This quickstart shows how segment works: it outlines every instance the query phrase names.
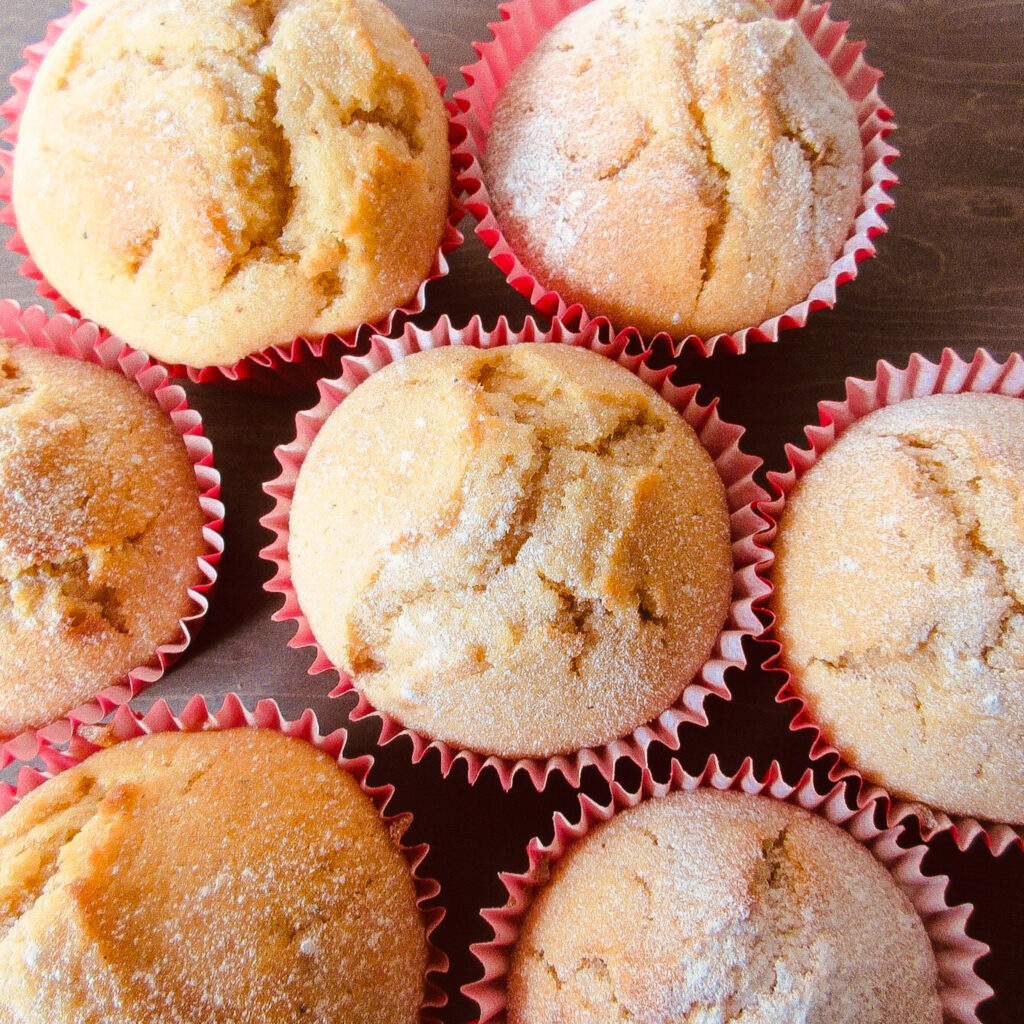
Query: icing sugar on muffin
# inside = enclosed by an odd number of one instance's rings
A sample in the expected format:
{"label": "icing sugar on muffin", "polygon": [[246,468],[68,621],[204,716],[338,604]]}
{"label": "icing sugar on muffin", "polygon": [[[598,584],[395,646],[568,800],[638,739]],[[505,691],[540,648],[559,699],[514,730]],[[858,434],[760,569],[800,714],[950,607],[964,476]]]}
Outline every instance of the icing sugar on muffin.
{"label": "icing sugar on muffin", "polygon": [[133,383],[117,373],[75,359],[0,341],[0,735],[11,735],[27,727],[44,725],[111,685],[121,682],[129,671],[149,661],[159,645],[180,639],[179,620],[194,608],[187,589],[202,580],[197,561],[205,549],[202,512],[195,475],[182,439],[164,412]]}
{"label": "icing sugar on muffin", "polygon": [[199,733],[162,733],[114,745],[44,783],[0,820],[0,1020],[30,1024],[92,1024],[97,1021],[145,1021],[149,1024],[283,1024],[302,1020],[315,1024],[416,1024],[422,1002],[427,946],[409,868],[370,801],[349,774],[311,744],[267,730],[242,729]]}
{"label": "icing sugar on muffin", "polygon": [[542,283],[620,326],[706,337],[759,324],[804,298],[825,275],[852,229],[860,189],[863,157],[855,113],[842,87],[794,22],[777,20],[762,0],[595,0],[559,21],[517,68],[496,101],[486,141],[485,174],[495,216],[510,246]]}
{"label": "icing sugar on muffin", "polygon": [[882,864],[839,827],[790,804],[736,793],[702,790],[649,801],[622,813],[587,834],[559,860],[529,909],[514,951],[508,977],[508,1024],[603,1024],[608,1021],[742,1021],[746,1024],[790,1024],[795,1021],[828,1021],[838,1024],[937,1024],[942,1021],[935,957],[922,921]]}
{"label": "icing sugar on muffin", "polygon": [[728,612],[733,570],[726,491],[711,458],[681,415],[636,376],[600,355],[565,344],[526,344],[485,350],[447,346],[407,357],[366,379],[323,424],[299,472],[290,519],[289,559],[298,601],[320,645],[372,702],[407,726],[449,743],[507,757],[548,756],[610,741],[651,720],[672,703],[708,657]]}
{"label": "icing sugar on muffin", "polygon": [[921,800],[951,812],[1024,824],[1024,401],[998,395],[958,394],[918,398],[880,409],[853,424],[795,484],[779,523],[773,604],[785,664],[816,723],[853,766],[902,797]]}
{"label": "icing sugar on muffin", "polygon": [[446,114],[435,83],[399,21],[378,0],[97,0],[78,15],[47,55],[33,84],[18,133],[13,188],[18,225],[36,264],[66,299],[134,345],[166,361],[196,366],[223,365],[298,336],[350,331],[364,321],[375,321],[411,297],[428,272],[442,236],[450,196]]}

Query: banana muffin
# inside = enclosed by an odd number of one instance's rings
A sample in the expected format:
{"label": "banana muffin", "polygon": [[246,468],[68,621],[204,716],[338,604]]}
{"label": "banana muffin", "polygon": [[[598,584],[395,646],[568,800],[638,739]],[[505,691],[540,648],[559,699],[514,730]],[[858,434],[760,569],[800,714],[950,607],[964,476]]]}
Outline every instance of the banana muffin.
{"label": "banana muffin", "polygon": [[243,729],[201,733],[162,733],[114,745],[42,785],[0,820],[0,1020],[6,1024],[94,1024],[99,1021],[144,1021],[148,1024],[299,1024],[416,1024],[422,1000],[428,948],[409,869],[372,804],[351,776],[311,744],[267,730]]}
{"label": "banana muffin", "polygon": [[849,763],[899,796],[928,803],[947,811],[1024,824],[1024,401],[998,395],[958,394],[916,398],[879,410],[854,423],[797,482],[784,507],[778,531],[773,604],[784,663],[812,717]]}
{"label": "banana muffin", "polygon": [[510,246],[543,284],[620,326],[634,325],[645,333],[710,336],[760,324],[803,299],[826,274],[852,230],[861,187],[863,155],[854,109],[843,88],[794,22],[776,19],[762,0],[593,0],[555,25],[514,72],[497,99],[487,134],[484,173],[495,216]]}
{"label": "banana muffin", "polygon": [[298,474],[290,519],[289,555],[295,592],[313,633],[331,660],[379,707],[411,729],[454,745],[506,757],[544,757],[610,741],[647,722],[671,705],[710,655],[729,608],[733,573],[726,490],[707,451],[681,415],[640,379],[605,357],[566,344],[524,344],[487,349],[444,347],[410,356],[372,375],[338,406],[319,432]]}
{"label": "banana muffin", "polygon": [[508,1024],[604,1024],[608,1021],[742,1021],[746,1024],[791,1024],[800,1021],[840,1024],[941,1024],[936,959],[920,917],[883,865],[849,835],[826,820],[778,800],[703,789],[649,801],[624,812],[589,833],[558,862],[530,908],[513,954],[508,979]]}
{"label": "banana muffin", "polygon": [[18,226],[35,263],[67,300],[133,345],[165,361],[193,366],[226,365],[274,344],[351,329],[380,318],[411,297],[428,273],[442,236],[449,202],[449,156],[446,114],[436,85],[403,27],[378,0],[95,0],[79,14],[47,54],[30,91],[16,146],[13,191]]}
{"label": "banana muffin", "polygon": [[181,639],[179,620],[195,608],[187,589],[202,581],[198,560],[205,549],[198,483],[182,438],[159,406],[121,374],[75,359],[0,340],[0,737],[52,721],[152,659],[158,646]]}

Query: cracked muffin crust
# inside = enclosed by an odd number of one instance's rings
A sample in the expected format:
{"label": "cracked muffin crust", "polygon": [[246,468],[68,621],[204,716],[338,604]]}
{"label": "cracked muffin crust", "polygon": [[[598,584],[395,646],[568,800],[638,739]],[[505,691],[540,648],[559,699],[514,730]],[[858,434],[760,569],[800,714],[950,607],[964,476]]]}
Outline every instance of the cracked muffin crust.
{"label": "cracked muffin crust", "polygon": [[711,458],[681,415],[636,376],[604,357],[567,344],[527,344],[483,350],[448,346],[410,356],[372,375],[338,406],[319,432],[298,474],[290,519],[289,557],[294,588],[303,613],[324,652],[378,708],[432,739],[507,758],[552,756],[611,741],[648,722],[671,704],[709,656],[728,611],[733,571],[726,491]]}
{"label": "cracked muffin crust", "polygon": [[161,733],[118,744],[49,780],[0,820],[0,1021],[4,1024],[94,1024],[111,1021],[145,1021],[149,1024],[273,1024],[302,1021],[312,1024],[413,1024],[419,1019],[428,949],[408,866],[372,803],[349,774],[310,744],[266,729],[239,729],[198,733]]}
{"label": "cracked muffin crust", "polygon": [[556,865],[530,907],[508,969],[508,1024],[603,1024],[607,1022],[789,1024],[795,1021],[841,1024],[939,1024],[942,1019],[935,958],[925,928],[906,895],[871,853],[838,827],[793,805],[733,792],[700,790],[647,801],[619,814],[583,837]]}
{"label": "cracked muffin crust", "polygon": [[793,22],[776,20],[762,0],[594,0],[557,24],[519,66],[497,99],[487,136],[484,169],[494,213],[509,244],[544,284],[620,326],[633,325],[645,333],[711,336],[761,323],[801,300],[824,277],[851,230],[860,191],[863,156],[854,110],[841,85]]}
{"label": "cracked muffin crust", "polygon": [[999,395],[957,394],[912,399],[874,412],[852,425],[797,482],[784,507],[778,531],[773,603],[783,661],[814,720],[852,766],[903,798],[923,801],[950,812],[1024,824],[1024,401]]}
{"label": "cracked muffin crust", "polygon": [[159,406],[121,375],[78,360],[0,340],[0,737],[48,723],[109,686],[152,658],[157,647],[180,637],[179,620],[194,607],[187,588],[201,581],[198,559],[204,553],[203,518],[195,475],[182,440]]}
{"label": "cracked muffin crust", "polygon": [[167,362],[193,366],[226,365],[274,344],[352,330],[364,321],[374,322],[411,297],[428,272],[442,236],[449,200],[449,156],[446,114],[436,85],[397,18],[376,0],[94,0],[70,25],[44,60],[29,95],[16,146],[13,192],[19,228],[38,267],[67,300],[135,346]]}

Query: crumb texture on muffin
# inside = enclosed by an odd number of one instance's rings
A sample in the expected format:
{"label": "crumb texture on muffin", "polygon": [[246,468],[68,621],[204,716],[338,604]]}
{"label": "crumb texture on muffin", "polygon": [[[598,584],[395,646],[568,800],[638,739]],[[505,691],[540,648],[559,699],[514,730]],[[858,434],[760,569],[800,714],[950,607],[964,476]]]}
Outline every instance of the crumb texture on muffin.
{"label": "crumb texture on muffin", "polygon": [[350,776],[310,744],[268,731],[244,729],[205,733],[165,733],[116,745],[47,782],[0,820],[0,1021],[22,1024],[94,1024],[140,1020],[150,1024],[272,1024],[303,1021],[312,1024],[415,1024],[422,998],[427,946],[408,868],[373,806]]}
{"label": "crumb texture on muffin", "polygon": [[821,818],[777,801],[734,793],[698,791],[650,801],[622,813],[587,835],[559,861],[529,910],[512,957],[508,985],[508,1024],[605,1024],[609,1022],[755,1024],[939,1024],[942,1019],[934,955],[921,919],[884,867],[850,836]]}
{"label": "crumb texture on muffin", "polygon": [[496,217],[511,246],[542,282],[621,326],[633,324],[646,333],[711,335],[758,324],[803,299],[825,274],[851,230],[860,189],[863,156],[854,111],[842,87],[793,22],[777,20],[759,0],[594,0],[553,27],[514,73],[496,102],[486,144],[485,174]]}
{"label": "crumb texture on muffin", "polygon": [[329,656],[379,708],[432,737],[502,756],[544,756],[609,741],[648,721],[669,706],[709,655],[727,613],[733,581],[726,491],[710,457],[684,419],[647,385],[606,358],[571,346],[529,344],[488,350],[446,347],[408,357],[367,379],[336,409],[319,433],[299,473],[291,515],[289,551],[294,588],[315,635]]}
{"label": "crumb texture on muffin", "polygon": [[774,605],[785,663],[815,720],[854,766],[901,796],[926,802],[952,812],[1024,824],[1024,401],[996,395],[960,394],[917,398],[882,409],[855,423],[798,482],[787,502],[778,531]]}
{"label": "crumb texture on muffin", "polygon": [[179,639],[179,620],[194,607],[187,589],[201,580],[198,559],[204,551],[203,518],[195,475],[182,439],[157,404],[121,375],[78,360],[0,341],[0,735],[10,735],[25,727],[42,725],[125,677],[130,670],[152,659],[158,645]]}
{"label": "crumb texture on muffin", "polygon": [[78,16],[47,56],[30,91],[15,154],[14,201],[20,229],[39,268],[68,300],[136,346],[168,362],[220,366],[300,335],[317,336],[374,321],[411,297],[428,272],[443,232],[449,197],[449,157],[445,111],[435,83],[398,20],[376,0],[97,0]]}

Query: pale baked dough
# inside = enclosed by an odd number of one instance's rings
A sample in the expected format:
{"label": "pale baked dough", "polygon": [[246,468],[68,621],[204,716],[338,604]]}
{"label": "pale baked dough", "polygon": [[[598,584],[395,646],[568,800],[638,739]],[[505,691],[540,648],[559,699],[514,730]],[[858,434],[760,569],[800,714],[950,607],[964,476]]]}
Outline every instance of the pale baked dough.
{"label": "pale baked dough", "polygon": [[299,335],[318,336],[376,320],[410,297],[427,274],[443,232],[449,197],[449,154],[445,111],[436,85],[397,18],[376,0],[94,0],[61,36],[40,67],[19,127],[13,189],[19,228],[38,267],[70,302],[136,346],[166,361],[197,366],[224,364]]}
{"label": "pale baked dough", "polygon": [[182,439],[160,407],[123,376],[88,363],[0,340],[0,736],[49,722],[151,660],[158,645],[180,639],[179,619],[195,608],[187,589],[202,580],[197,560],[204,552],[203,520],[195,474]]}
{"label": "pale baked dough", "polygon": [[935,958],[921,919],[881,863],[847,834],[821,818],[777,800],[699,790],[654,800],[622,813],[587,835],[557,864],[530,909],[513,955],[508,982],[508,1024],[606,1024],[611,1021],[773,1024],[941,1024]]}
{"label": "pale baked dough", "polygon": [[892,405],[855,423],[798,482],[787,501],[777,535],[774,606],[785,663],[814,720],[850,763],[900,796],[924,801],[953,812],[1024,824],[1024,401],[999,395],[937,395]]}
{"label": "pale baked dough", "polygon": [[5,1024],[226,1024],[416,1024],[428,951],[410,872],[373,806],[349,774],[308,743],[265,730],[244,729],[209,733],[164,733],[117,745],[50,780],[0,820],[0,1023]]}
{"label": "pale baked dough", "polygon": [[372,701],[409,727],[456,745],[509,757],[546,756],[612,740],[650,720],[670,705],[708,657],[726,616],[732,588],[730,527],[724,487],[709,455],[685,420],[646,384],[608,359],[574,346],[526,344],[487,350],[447,347],[411,356],[373,375],[341,403],[320,431],[298,475],[290,522],[290,569],[300,605],[324,651]]}
{"label": "pale baked dough", "polygon": [[793,22],[776,20],[759,0],[594,0],[553,27],[514,73],[497,100],[486,141],[485,174],[495,214],[510,245],[545,285],[624,326],[631,323],[647,333],[712,335],[758,324],[802,300],[826,273],[852,229],[862,175],[862,149],[853,108],[842,87]]}

